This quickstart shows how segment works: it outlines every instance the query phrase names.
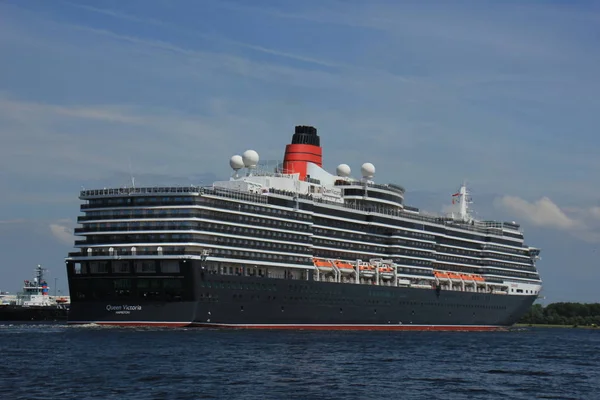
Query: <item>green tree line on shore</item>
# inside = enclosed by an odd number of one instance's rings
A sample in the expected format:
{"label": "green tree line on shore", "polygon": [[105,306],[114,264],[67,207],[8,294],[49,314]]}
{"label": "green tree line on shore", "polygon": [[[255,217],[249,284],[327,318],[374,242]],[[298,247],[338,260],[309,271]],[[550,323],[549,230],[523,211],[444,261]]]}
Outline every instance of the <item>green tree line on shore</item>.
{"label": "green tree line on shore", "polygon": [[534,304],[528,312],[519,321],[519,323],[526,324],[572,325],[587,326],[600,326],[600,303],[583,303],[559,302],[549,304],[545,307],[540,304]]}

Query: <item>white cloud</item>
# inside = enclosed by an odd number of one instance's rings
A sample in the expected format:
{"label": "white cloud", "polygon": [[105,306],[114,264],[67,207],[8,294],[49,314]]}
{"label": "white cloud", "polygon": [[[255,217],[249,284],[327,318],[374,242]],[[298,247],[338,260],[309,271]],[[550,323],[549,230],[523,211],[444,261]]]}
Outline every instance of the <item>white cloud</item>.
{"label": "white cloud", "polygon": [[509,210],[515,215],[520,218],[528,221],[536,226],[547,227],[570,230],[575,229],[582,227],[580,221],[575,220],[566,215],[559,207],[548,198],[544,197],[534,202],[529,202],[518,197],[510,196],[504,196],[498,200],[498,204]]}
{"label": "white cloud", "polygon": [[506,211],[512,216],[518,219],[539,227],[543,227],[565,231],[581,239],[590,242],[600,242],[600,207],[579,208],[571,207],[560,207],[547,197],[543,197],[536,201],[532,202],[513,196],[504,196],[493,201],[495,206]]}
{"label": "white cloud", "polygon": [[73,3],[65,1],[64,3],[76,8],[83,9],[91,12],[105,15],[134,22],[154,25],[159,26],[165,26],[164,22],[156,19],[148,18],[140,18],[140,17],[123,13],[110,9],[98,8],[86,5]]}
{"label": "white cloud", "polygon": [[106,122],[130,124],[144,124],[144,119],[136,116],[128,115],[125,110],[119,108],[114,106],[104,106],[92,107],[74,106],[70,107],[39,103],[14,100],[4,97],[0,97],[0,108],[7,119],[9,116],[15,119],[23,121],[29,120],[33,117],[44,117],[61,116],[101,121]]}
{"label": "white cloud", "polygon": [[73,234],[73,223],[69,220],[60,220],[49,224],[48,226],[53,237],[62,243],[67,245],[74,246],[75,237]]}
{"label": "white cloud", "polygon": [[[240,122],[240,117],[231,116],[228,123],[220,124],[211,117],[198,117],[160,108],[143,109],[139,107],[114,105],[80,106],[66,106],[14,100],[0,96],[0,124],[3,128],[3,147],[0,151],[0,164],[4,172],[22,177],[43,176],[47,178],[67,177],[78,180],[82,183],[120,171],[127,171],[131,162],[135,170],[153,173],[184,173],[183,164],[190,168],[189,161],[196,157],[197,149],[202,149],[204,144],[211,142],[210,147],[217,153],[225,153],[235,136],[223,132],[231,132],[229,124]],[[203,157],[210,164],[217,161],[207,154]],[[210,140],[220,136],[222,140]]]}
{"label": "white cloud", "polygon": [[11,220],[0,220],[0,224],[4,225],[15,224],[20,224],[24,222],[26,220],[20,219],[13,219]]}
{"label": "white cloud", "polygon": [[[119,12],[115,10],[99,8],[88,6],[69,3],[69,5],[95,13],[144,24],[154,25],[166,28],[172,31],[192,36],[211,40],[225,44],[230,44],[264,53],[323,66],[328,67],[341,67],[342,65],[323,60],[286,52],[229,39],[220,35],[212,34],[203,34],[193,29],[185,29],[178,25],[151,18],[142,18],[125,13]],[[351,67],[347,65],[343,67]]]}
{"label": "white cloud", "polygon": [[[0,233],[0,239],[4,235],[10,234],[10,229],[12,229],[16,232],[25,232],[32,235],[39,235],[45,238],[52,238],[59,241],[61,244],[65,244],[72,247],[74,244],[75,237],[73,233],[76,224],[70,219],[61,218],[61,219],[52,220],[46,219],[24,219],[0,220],[0,225],[3,229]],[[5,241],[8,238],[4,237]]]}
{"label": "white cloud", "polygon": [[451,47],[457,44],[482,47],[505,56],[536,58],[542,57],[559,58],[562,54],[556,54],[556,45],[560,45],[562,51],[570,51],[568,44],[557,30],[542,23],[534,24],[521,23],[533,15],[547,19],[567,17],[578,22],[583,18],[588,18],[590,14],[583,11],[566,12],[564,8],[554,9],[550,6],[543,7],[524,5],[514,5],[506,7],[497,7],[488,3],[486,9],[467,6],[468,10],[451,3],[439,3],[435,5],[437,12],[432,12],[431,8],[404,2],[393,3],[372,1],[367,3],[356,3],[351,6],[342,1],[321,2],[318,6],[301,2],[276,8],[219,1],[218,6],[242,13],[264,14],[276,18],[299,20],[327,25],[339,25],[383,32],[401,39],[411,36],[415,42],[433,39]]}

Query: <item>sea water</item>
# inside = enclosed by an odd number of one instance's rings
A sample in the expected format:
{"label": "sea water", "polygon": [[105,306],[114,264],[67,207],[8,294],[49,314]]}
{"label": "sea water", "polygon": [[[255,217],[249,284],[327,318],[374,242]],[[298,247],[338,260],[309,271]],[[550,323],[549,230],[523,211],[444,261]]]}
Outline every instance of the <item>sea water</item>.
{"label": "sea water", "polygon": [[501,332],[371,332],[273,331],[182,329],[155,329],[66,326],[62,324],[5,324],[0,324],[0,399],[309,399],[600,399],[600,329],[549,329],[527,328]]}

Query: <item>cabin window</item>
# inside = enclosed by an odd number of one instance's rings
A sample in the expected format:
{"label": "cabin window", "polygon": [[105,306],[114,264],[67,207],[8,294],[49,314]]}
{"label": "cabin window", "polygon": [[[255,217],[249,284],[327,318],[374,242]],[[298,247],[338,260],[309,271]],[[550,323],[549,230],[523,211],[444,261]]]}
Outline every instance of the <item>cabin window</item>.
{"label": "cabin window", "polygon": [[129,263],[127,262],[113,262],[113,272],[116,273],[129,273],[130,271]]}
{"label": "cabin window", "polygon": [[155,273],[156,271],[156,264],[152,261],[141,261],[143,262],[138,261],[135,266],[137,274],[138,273]]}
{"label": "cabin window", "polygon": [[108,263],[106,262],[90,262],[90,273],[95,274],[109,273],[108,272]]}
{"label": "cabin window", "polygon": [[161,272],[164,273],[180,273],[180,267],[178,262],[176,261],[166,261],[161,264]]}

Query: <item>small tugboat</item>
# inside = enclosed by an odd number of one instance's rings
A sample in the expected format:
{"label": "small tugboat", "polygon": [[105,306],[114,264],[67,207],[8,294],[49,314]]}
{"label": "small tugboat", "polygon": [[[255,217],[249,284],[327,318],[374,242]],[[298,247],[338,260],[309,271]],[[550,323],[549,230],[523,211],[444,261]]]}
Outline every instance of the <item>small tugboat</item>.
{"label": "small tugboat", "polygon": [[64,297],[58,298],[49,296],[49,288],[47,282],[44,278],[44,269],[38,264],[35,270],[35,277],[33,281],[25,280],[24,282],[23,291],[14,296],[8,296],[4,295],[0,296],[0,321],[63,321],[67,320],[69,305],[69,300]]}

